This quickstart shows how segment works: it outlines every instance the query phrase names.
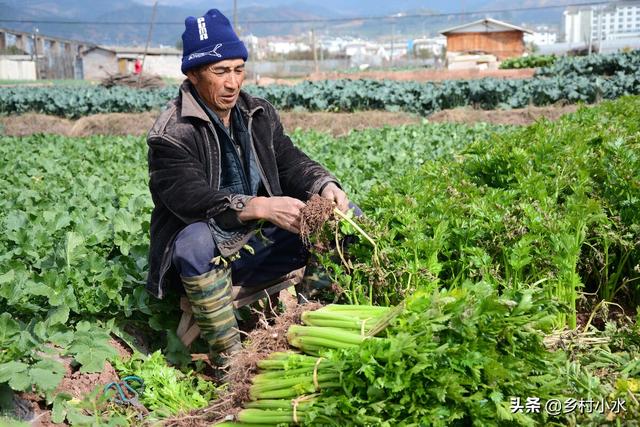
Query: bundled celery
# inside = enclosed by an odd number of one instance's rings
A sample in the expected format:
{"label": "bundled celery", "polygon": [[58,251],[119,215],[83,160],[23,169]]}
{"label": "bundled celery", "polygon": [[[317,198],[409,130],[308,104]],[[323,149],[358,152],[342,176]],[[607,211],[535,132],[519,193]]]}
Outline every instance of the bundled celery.
{"label": "bundled celery", "polygon": [[[299,424],[310,415],[316,394],[326,390],[339,389],[341,373],[333,360],[319,356],[329,350],[337,350],[357,347],[365,341],[382,339],[370,335],[371,331],[380,329],[395,312],[389,307],[329,305],[318,310],[303,313],[302,320],[306,326],[292,325],[289,329],[287,337],[290,344],[307,354],[299,354],[291,352],[274,352],[266,359],[258,361],[259,374],[254,377],[249,393],[252,400],[237,416],[238,423],[224,423],[218,425],[250,426],[292,424]],[[314,418],[317,423],[322,417],[315,414]],[[335,420],[327,419],[324,423],[331,424]]]}
{"label": "bundled celery", "polygon": [[[540,330],[551,326],[556,315],[555,306],[540,293],[532,290],[501,295],[485,283],[468,283],[457,289],[418,292],[399,307],[382,309],[359,307],[330,306],[302,316],[308,326],[290,326],[288,337],[291,344],[321,357],[290,353],[276,353],[258,364],[262,372],[255,377],[250,393],[253,400],[237,417],[244,426],[270,425],[357,426],[430,425],[531,425],[548,422],[544,414],[511,412],[509,408],[510,397],[537,396],[542,399],[559,398],[572,391],[569,381],[560,374],[565,361],[562,355],[550,353],[544,347]],[[385,336],[374,336],[387,325]],[[308,325],[318,321],[330,326]]]}
{"label": "bundled celery", "polygon": [[339,373],[334,367],[333,363],[326,359],[291,353],[275,353],[272,357],[259,362],[258,366],[265,371],[255,376],[250,391],[250,395],[253,400],[266,399],[287,399],[306,394],[311,394],[322,390],[339,386]]}
{"label": "bundled celery", "polygon": [[387,307],[365,306],[353,306],[332,304],[315,311],[310,311],[302,313],[302,320],[305,324],[310,326],[331,327],[349,330],[359,331],[363,334],[369,331],[379,321],[381,317],[389,313],[391,309]]}

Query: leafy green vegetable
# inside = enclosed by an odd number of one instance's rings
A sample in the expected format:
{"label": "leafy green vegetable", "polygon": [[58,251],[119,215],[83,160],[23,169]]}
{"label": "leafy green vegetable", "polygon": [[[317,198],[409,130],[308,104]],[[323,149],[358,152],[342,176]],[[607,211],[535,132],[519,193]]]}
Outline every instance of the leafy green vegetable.
{"label": "leafy green vegetable", "polygon": [[137,353],[127,361],[115,361],[115,367],[122,377],[129,375],[136,375],[144,380],[144,392],[139,396],[140,400],[147,408],[164,416],[175,414],[205,407],[217,394],[217,389],[213,382],[197,376],[191,371],[184,373],[168,365],[161,352],[158,351],[147,357]]}
{"label": "leafy green vegetable", "polygon": [[635,50],[628,52],[601,54],[596,54],[580,57],[563,56],[552,64],[536,71],[536,76],[564,76],[591,75],[612,76],[618,74],[627,74],[636,72],[640,64],[640,50]]}
{"label": "leafy green vegetable", "polygon": [[[143,287],[147,270],[148,231],[151,203],[146,186],[147,178],[145,146],[141,139],[100,137],[87,140],[37,135],[27,138],[1,138],[0,159],[12,168],[3,168],[0,174],[0,350],[0,365],[17,362],[0,381],[8,381],[15,390],[53,391],[62,377],[57,365],[47,365],[59,354],[70,354],[80,365],[80,372],[100,372],[106,360],[117,355],[109,341],[114,318],[121,322],[127,318],[146,323],[153,307]],[[180,316],[165,316],[179,308],[169,302],[163,310],[167,329],[173,319],[176,324]]]}
{"label": "leafy green vegetable", "polygon": [[[593,103],[605,99],[614,99],[624,95],[640,93],[640,50],[627,53],[589,56],[584,58],[563,58],[550,67],[540,69],[535,78],[523,80],[482,79],[419,83],[398,81],[347,80],[307,81],[297,85],[245,86],[248,92],[267,99],[277,107],[282,109],[305,108],[312,111],[401,110],[426,116],[438,110],[469,105],[485,109],[493,109],[498,107],[521,108],[530,105],[547,105],[560,101]],[[171,87],[155,90],[139,90],[123,87],[104,88],[100,87],[70,87],[40,88],[10,87],[0,89],[0,113],[9,114],[31,111],[69,117],[79,117],[91,114],[113,112],[137,112],[163,108],[169,100],[177,95],[177,87]]]}
{"label": "leafy green vegetable", "polygon": [[510,397],[535,396],[543,400],[560,397],[574,391],[568,378],[559,374],[565,362],[565,354],[548,352],[542,341],[542,331],[549,331],[554,319],[555,305],[542,292],[531,289],[499,296],[491,284],[484,282],[466,282],[459,288],[452,290],[419,291],[410,297],[380,338],[366,338],[356,332],[359,344],[333,346],[340,336],[354,332],[341,332],[333,327],[291,326],[288,339],[293,343],[301,336],[333,336],[333,341],[318,345],[319,358],[289,353],[276,353],[258,365],[266,371],[254,377],[250,395],[257,402],[249,403],[237,418],[243,423],[294,423],[293,417],[304,418],[303,425],[360,425],[364,426],[423,425],[445,426],[466,425],[534,425],[548,418],[545,414],[510,411]]}
{"label": "leafy green vegetable", "polygon": [[[117,137],[67,138],[47,135],[36,135],[26,138],[1,138],[0,157],[4,163],[18,166],[0,171],[0,349],[0,363],[19,362],[31,366],[41,361],[40,351],[72,355],[83,372],[102,370],[104,360],[116,355],[109,343],[110,319],[135,321],[136,327],[151,323],[159,333],[169,330],[165,339],[159,339],[157,345],[168,345],[167,355],[175,361],[180,360],[182,345],[174,334],[180,316],[177,302],[171,299],[161,304],[151,299],[142,287],[146,280],[149,220],[152,206],[147,187],[146,147],[143,138]],[[496,126],[425,125],[356,132],[345,138],[332,138],[324,134],[294,132],[293,138],[310,153],[336,171],[355,195],[365,194],[376,181],[392,179],[400,171],[423,164],[427,159],[453,156],[453,152],[477,138],[485,138]],[[27,384],[30,380],[28,370],[18,371],[12,383],[21,388],[33,385],[40,389],[49,389],[49,384]],[[360,156],[361,149],[372,153],[364,157]]]}
{"label": "leafy green vegetable", "polygon": [[372,250],[366,241],[350,246],[350,267],[324,256],[323,261],[344,291],[343,296],[351,303],[394,305],[435,278],[446,288],[480,278],[493,283],[496,288],[513,289],[523,283],[536,283],[572,309],[568,316],[560,316],[557,324],[575,327],[575,306],[580,291],[599,292],[602,298],[625,294],[631,304],[640,303],[640,297],[634,284],[638,280],[640,257],[637,235],[640,230],[640,161],[637,135],[640,128],[639,98],[627,98],[580,111],[555,122],[542,121],[527,128],[498,133],[469,145],[453,158],[436,159],[374,187],[358,204],[368,213],[365,231],[373,237],[384,260],[382,272],[371,263]]}
{"label": "leafy green vegetable", "polygon": [[507,59],[501,62],[499,68],[502,69],[516,69],[527,68],[546,67],[552,65],[557,59],[555,55],[530,55],[521,57]]}

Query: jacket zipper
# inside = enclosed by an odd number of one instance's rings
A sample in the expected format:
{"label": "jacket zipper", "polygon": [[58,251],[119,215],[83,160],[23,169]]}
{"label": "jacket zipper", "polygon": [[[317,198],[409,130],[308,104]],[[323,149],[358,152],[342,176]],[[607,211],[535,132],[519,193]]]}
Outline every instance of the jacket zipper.
{"label": "jacket zipper", "polygon": [[[269,183],[267,180],[255,148],[253,141],[252,133],[251,128],[252,126],[253,114],[249,115],[248,128],[251,148],[255,158],[259,173],[266,190],[269,196],[273,196]],[[252,113],[256,111],[254,110]]]}
{"label": "jacket zipper", "polygon": [[[212,133],[213,133],[218,150],[218,184],[215,189],[218,190],[220,185],[221,179],[221,154],[220,156],[221,151],[220,144],[213,124],[209,121],[208,126]],[[206,143],[207,142],[206,146],[208,157],[210,160],[210,181],[209,185],[212,186],[213,173],[213,169],[210,149],[208,137],[205,132]]]}

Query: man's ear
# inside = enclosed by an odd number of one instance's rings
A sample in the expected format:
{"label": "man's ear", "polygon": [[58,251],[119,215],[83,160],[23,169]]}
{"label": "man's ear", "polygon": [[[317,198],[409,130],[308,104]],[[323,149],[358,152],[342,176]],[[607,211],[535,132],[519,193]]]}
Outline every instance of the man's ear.
{"label": "man's ear", "polygon": [[198,73],[195,72],[195,70],[188,70],[186,74],[189,80],[193,85],[197,85],[198,81]]}

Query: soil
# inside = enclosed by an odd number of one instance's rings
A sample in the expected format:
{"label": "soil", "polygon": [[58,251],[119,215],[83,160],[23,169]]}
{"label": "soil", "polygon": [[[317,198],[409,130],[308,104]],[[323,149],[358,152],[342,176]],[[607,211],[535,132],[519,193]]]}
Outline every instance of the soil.
{"label": "soil", "polygon": [[[69,357],[59,357],[56,359],[63,364],[66,372],[61,382],[53,393],[55,394],[62,392],[66,393],[77,399],[81,400],[86,396],[92,392],[96,387],[106,385],[111,382],[118,381],[119,377],[113,366],[109,362],[105,362],[104,366],[101,372],[97,373],[81,373],[73,363],[73,359]],[[43,396],[35,393],[19,393],[18,397],[22,400],[24,404],[29,405],[33,416],[30,421],[31,427],[45,427],[57,425],[51,421],[51,411],[44,402]],[[116,339],[112,339],[110,343],[116,350],[120,358],[126,359],[131,356],[132,351]]]}
{"label": "soil", "polygon": [[[32,113],[13,116],[0,116],[0,135],[15,136],[26,136],[39,133],[55,134],[67,136],[84,137],[94,135],[133,135],[142,136],[147,134],[158,115],[157,111],[143,113],[121,113],[99,114],[83,117],[75,121],[58,117]],[[281,118],[285,129],[290,132],[298,128],[304,130],[314,130],[322,132],[327,132],[335,136],[344,135],[355,129],[359,130],[367,128],[421,123],[422,118],[411,114],[398,112],[372,111],[347,113],[311,112],[292,112],[282,111]]]}
{"label": "soil", "polygon": [[557,120],[563,115],[575,112],[580,107],[576,105],[559,105],[555,106],[538,107],[533,106],[522,109],[502,110],[479,110],[471,108],[459,108],[437,112],[428,117],[429,122],[444,122],[465,123],[470,124],[480,122],[511,125],[528,125],[533,123],[541,118],[545,118],[549,120]]}
{"label": "soil", "polygon": [[383,80],[381,79],[408,81],[420,81],[469,80],[485,78],[518,79],[532,78],[535,72],[535,68],[529,68],[525,69],[516,69],[476,70],[478,69],[466,70],[428,69],[400,71],[388,71],[376,70],[345,73],[331,72],[315,73],[310,76],[309,80],[344,79],[370,79]]}
{"label": "soil", "polygon": [[362,130],[370,128],[380,128],[386,126],[396,126],[414,124],[418,124],[422,122],[422,118],[413,114],[402,112],[374,111],[364,111],[345,113],[319,112],[303,112],[283,111],[280,115],[285,130],[290,132],[296,129],[307,130],[312,130],[329,133],[334,136],[341,136],[346,135],[353,130]]}
{"label": "soil", "polygon": [[[141,136],[145,135],[156,119],[158,112],[146,112],[144,113],[115,113],[86,116],[75,121],[58,117],[32,113],[14,116],[0,116],[0,135],[13,136],[26,136],[39,133],[56,134],[66,136],[86,137],[93,135],[132,135]],[[334,136],[343,136],[354,130],[421,123],[423,118],[405,112],[366,111],[347,113],[282,111],[281,118],[285,129],[290,132],[296,129],[326,132]],[[542,107],[529,107],[521,109],[503,110],[478,110],[471,108],[459,108],[437,112],[427,118],[431,122],[445,122],[468,123],[484,122],[497,124],[528,125],[542,117],[554,121],[564,114],[575,112],[579,107],[575,105],[557,105]]]}
{"label": "soil", "polygon": [[263,86],[274,84],[283,85],[294,85],[306,80],[356,79],[363,79],[411,81],[418,81],[422,82],[431,81],[458,80],[470,80],[484,78],[523,79],[533,77],[535,71],[534,67],[529,69],[463,70],[431,69],[421,69],[401,71],[389,71],[377,70],[349,72],[325,72],[313,73],[309,76],[304,78],[278,78],[262,77],[256,81],[252,81],[252,83]]}
{"label": "soil", "polygon": [[0,116],[0,135],[13,136],[25,136],[37,133],[44,133],[64,135],[69,136],[71,127],[73,126],[73,121],[55,116],[32,113],[27,113],[22,115]]}

